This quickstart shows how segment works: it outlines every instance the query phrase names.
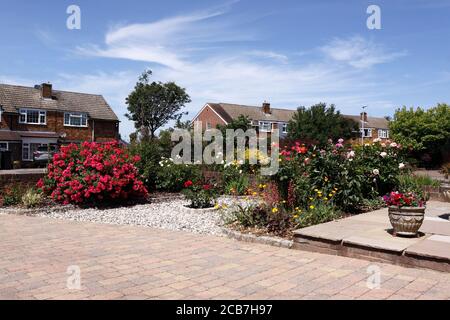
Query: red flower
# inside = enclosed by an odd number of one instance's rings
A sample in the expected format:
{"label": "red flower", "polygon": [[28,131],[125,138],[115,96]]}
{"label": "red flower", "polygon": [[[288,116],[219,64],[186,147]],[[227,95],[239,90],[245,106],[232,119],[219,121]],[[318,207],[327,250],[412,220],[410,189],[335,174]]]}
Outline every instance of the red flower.
{"label": "red flower", "polygon": [[207,190],[205,191],[210,190],[212,189],[212,186],[209,184],[205,184],[204,186],[203,184],[203,190]]}
{"label": "red flower", "polygon": [[184,183],[184,187],[187,188],[191,187],[193,184],[194,183],[190,180],[189,180]]}

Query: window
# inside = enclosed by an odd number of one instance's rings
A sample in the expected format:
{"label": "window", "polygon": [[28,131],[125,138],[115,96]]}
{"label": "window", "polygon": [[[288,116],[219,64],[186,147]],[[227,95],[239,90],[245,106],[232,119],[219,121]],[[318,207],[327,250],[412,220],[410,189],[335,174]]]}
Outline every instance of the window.
{"label": "window", "polygon": [[22,143],[22,160],[25,161],[33,161],[33,156],[34,152],[39,151],[37,150],[41,147],[45,147],[46,151],[48,148],[48,144],[42,143]]}
{"label": "window", "polygon": [[206,123],[206,130],[210,130],[212,127],[211,123],[207,122]]}
{"label": "window", "polygon": [[32,124],[45,125],[46,123],[46,111],[43,111],[31,109],[20,109],[20,112],[19,123],[28,124]]}
{"label": "window", "polygon": [[360,131],[361,133],[363,138],[371,138],[372,136],[372,129],[361,129]]}
{"label": "window", "polygon": [[22,146],[22,160],[25,161],[30,161],[30,144],[28,143],[23,143]]}
{"label": "window", "polygon": [[259,122],[259,128],[261,132],[271,132],[271,127],[272,127],[270,122]]}
{"label": "window", "polygon": [[8,142],[0,142],[0,151],[10,150],[9,149],[9,147]]}
{"label": "window", "polygon": [[85,113],[74,113],[70,112],[72,113],[65,113],[64,116],[64,126],[84,127],[87,127],[87,114]]}
{"label": "window", "polygon": [[284,123],[282,126],[282,133],[287,134],[288,132],[288,123]]}
{"label": "window", "polygon": [[378,137],[382,139],[388,139],[389,137],[389,130],[381,129],[379,129],[378,132]]}

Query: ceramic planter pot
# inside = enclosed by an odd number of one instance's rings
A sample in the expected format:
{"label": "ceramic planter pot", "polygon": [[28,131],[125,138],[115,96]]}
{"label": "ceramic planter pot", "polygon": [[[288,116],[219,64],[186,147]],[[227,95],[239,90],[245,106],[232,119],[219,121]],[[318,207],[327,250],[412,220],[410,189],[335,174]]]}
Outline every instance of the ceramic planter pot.
{"label": "ceramic planter pot", "polygon": [[392,206],[388,208],[389,216],[390,221],[393,228],[393,232],[394,236],[400,235],[401,236],[416,236],[419,230],[423,223],[425,214],[425,207],[398,207]]}

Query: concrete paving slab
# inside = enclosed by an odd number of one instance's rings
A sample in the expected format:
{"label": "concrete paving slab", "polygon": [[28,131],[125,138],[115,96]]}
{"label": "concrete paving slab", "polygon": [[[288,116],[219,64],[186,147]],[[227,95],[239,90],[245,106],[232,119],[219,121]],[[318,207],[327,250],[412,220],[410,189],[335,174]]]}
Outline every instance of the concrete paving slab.
{"label": "concrete paving slab", "polygon": [[450,262],[450,241],[442,241],[441,237],[431,237],[422,241],[417,243],[407,248],[405,251],[406,254],[411,254],[424,257],[441,259]]}

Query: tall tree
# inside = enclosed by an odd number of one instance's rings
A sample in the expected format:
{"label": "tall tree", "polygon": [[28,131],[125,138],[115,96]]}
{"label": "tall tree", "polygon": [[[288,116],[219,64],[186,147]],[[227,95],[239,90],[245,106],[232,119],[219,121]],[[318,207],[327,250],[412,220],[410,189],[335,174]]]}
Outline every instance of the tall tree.
{"label": "tall tree", "polygon": [[324,103],[320,103],[307,108],[303,107],[299,107],[293,118],[289,123],[288,128],[288,138],[295,140],[301,140],[313,142],[324,145],[330,139],[336,140],[340,138],[348,139],[357,136],[358,128],[358,124],[354,121],[343,117],[340,112],[335,110],[335,107],[332,103],[329,107]]}
{"label": "tall tree", "polygon": [[185,113],[180,111],[186,104],[192,102],[185,89],[180,87],[173,82],[162,83],[162,82],[149,82],[152,72],[149,70],[143,73],[136,84],[134,89],[129,95],[126,100],[128,107],[127,119],[134,121],[136,129],[144,136],[149,135],[152,141],[156,137],[155,132],[160,128],[172,120],[179,120]]}
{"label": "tall tree", "polygon": [[433,162],[437,163],[441,160],[441,156],[450,150],[450,106],[446,104],[438,104],[436,107],[425,110],[421,108],[413,109],[404,107],[396,111],[394,118],[390,125],[391,133],[396,142],[398,142],[409,148],[417,151],[419,156],[427,153],[433,158]]}

